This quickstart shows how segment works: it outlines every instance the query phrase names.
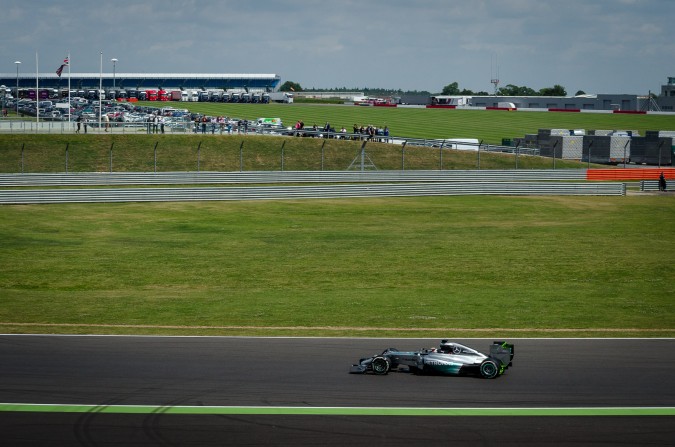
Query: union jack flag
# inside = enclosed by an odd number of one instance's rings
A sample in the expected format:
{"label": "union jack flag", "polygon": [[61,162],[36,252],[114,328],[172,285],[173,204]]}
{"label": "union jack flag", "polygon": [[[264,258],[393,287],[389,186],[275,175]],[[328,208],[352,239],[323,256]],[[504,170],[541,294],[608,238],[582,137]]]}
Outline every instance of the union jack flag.
{"label": "union jack flag", "polygon": [[60,77],[64,68],[64,67],[69,65],[69,59],[67,58],[65,59],[64,59],[63,63],[56,71],[57,76]]}

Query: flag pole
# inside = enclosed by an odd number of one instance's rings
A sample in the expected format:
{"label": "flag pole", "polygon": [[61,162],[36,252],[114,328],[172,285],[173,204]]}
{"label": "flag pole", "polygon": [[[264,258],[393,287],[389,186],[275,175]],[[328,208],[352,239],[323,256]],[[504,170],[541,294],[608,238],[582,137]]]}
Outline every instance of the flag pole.
{"label": "flag pole", "polygon": [[68,50],[68,57],[67,55],[68,63],[68,128],[72,130],[71,115],[71,78],[70,57],[70,53]]}
{"label": "flag pole", "polygon": [[39,64],[38,53],[36,50],[36,96],[35,94],[36,102],[36,133],[37,133],[39,125],[39,104],[40,100],[39,96]]}
{"label": "flag pole", "polygon": [[100,53],[100,67],[99,88],[98,94],[99,108],[99,123],[98,127],[99,133],[101,128],[102,112],[102,102],[101,98],[102,82],[102,50]]}

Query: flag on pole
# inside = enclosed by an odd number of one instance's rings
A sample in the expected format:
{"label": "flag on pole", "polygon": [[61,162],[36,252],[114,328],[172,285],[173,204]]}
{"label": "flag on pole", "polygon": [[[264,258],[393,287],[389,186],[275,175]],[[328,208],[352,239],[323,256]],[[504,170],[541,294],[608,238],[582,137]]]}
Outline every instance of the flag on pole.
{"label": "flag on pole", "polygon": [[64,62],[56,71],[57,76],[60,77],[64,68],[65,67],[69,65],[69,61],[68,57],[62,62]]}

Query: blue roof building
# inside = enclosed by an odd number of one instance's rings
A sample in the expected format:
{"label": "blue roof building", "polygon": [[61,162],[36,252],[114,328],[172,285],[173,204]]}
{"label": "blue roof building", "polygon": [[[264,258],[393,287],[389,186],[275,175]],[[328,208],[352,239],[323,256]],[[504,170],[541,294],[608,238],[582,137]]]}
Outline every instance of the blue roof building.
{"label": "blue roof building", "polygon": [[[81,89],[98,88],[100,83],[105,90],[114,87],[120,89],[183,89],[249,89],[273,91],[279,87],[280,77],[275,74],[216,74],[194,73],[70,73],[70,89]],[[35,88],[36,82],[36,73],[0,73],[0,85],[4,85],[11,89],[15,89],[18,81],[19,88]],[[69,76],[66,68],[60,77],[55,73],[40,73],[38,78],[39,88],[54,89],[67,89]]]}

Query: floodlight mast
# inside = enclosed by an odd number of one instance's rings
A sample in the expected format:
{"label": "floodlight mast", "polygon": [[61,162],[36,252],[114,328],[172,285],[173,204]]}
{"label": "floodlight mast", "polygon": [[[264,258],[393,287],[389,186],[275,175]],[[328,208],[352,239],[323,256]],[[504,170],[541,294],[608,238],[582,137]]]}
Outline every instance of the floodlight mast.
{"label": "floodlight mast", "polygon": [[[494,63],[491,59],[491,81],[490,81],[494,86],[494,95],[496,96],[498,93],[498,85],[500,81],[499,78],[499,67],[497,59],[497,57],[495,54],[494,59]],[[495,70],[496,67],[496,72]]]}
{"label": "floodlight mast", "polygon": [[118,61],[118,59],[116,58],[112,58],[111,61],[113,64],[113,90],[115,89],[116,85],[116,64]]}
{"label": "floodlight mast", "polygon": [[19,66],[21,63],[21,61],[15,61],[16,67],[16,95],[15,99],[16,111],[17,117],[19,113],[18,107],[19,109]]}
{"label": "floodlight mast", "polygon": [[496,78],[494,78],[490,81],[493,85],[494,83],[494,95],[496,96],[498,92],[498,85],[500,81]]}

